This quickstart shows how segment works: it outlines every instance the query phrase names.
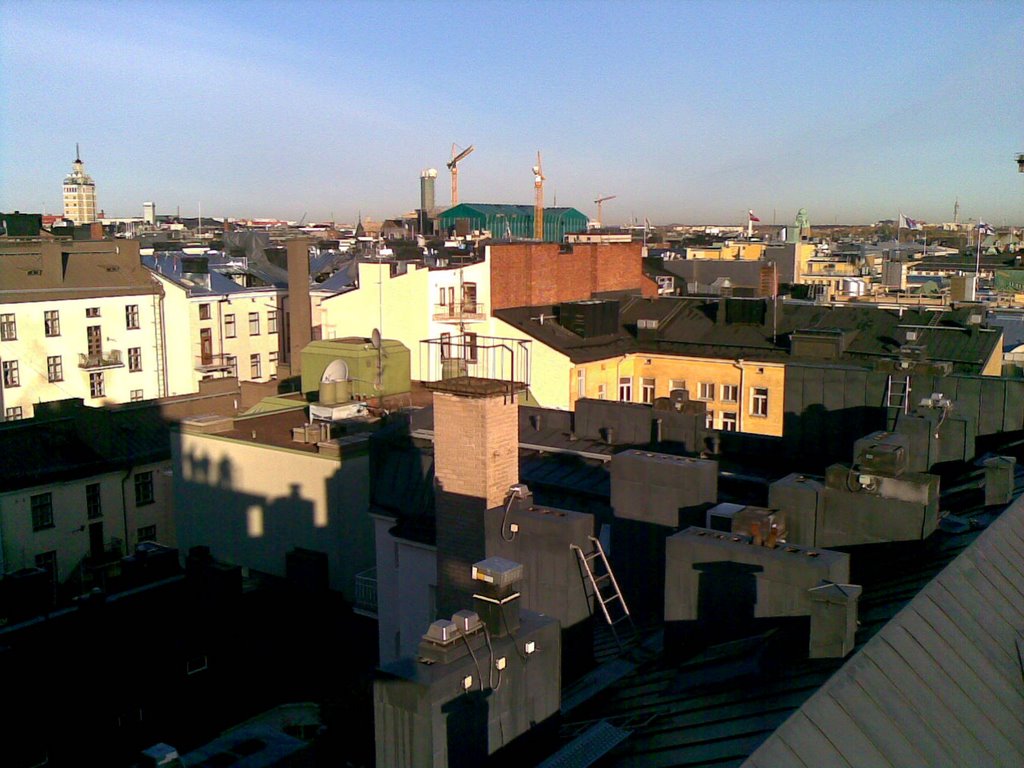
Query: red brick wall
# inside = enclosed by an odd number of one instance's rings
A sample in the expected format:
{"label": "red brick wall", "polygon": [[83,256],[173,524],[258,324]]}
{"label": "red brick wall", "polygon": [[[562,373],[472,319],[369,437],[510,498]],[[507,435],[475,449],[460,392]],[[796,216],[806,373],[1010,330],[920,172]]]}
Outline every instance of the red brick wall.
{"label": "red brick wall", "polygon": [[657,296],[657,285],[642,274],[642,245],[638,243],[602,244],[575,244],[570,253],[561,253],[559,243],[510,243],[490,245],[491,271],[491,300],[493,309],[551,304],[588,299],[596,292],[639,289],[645,297]]}

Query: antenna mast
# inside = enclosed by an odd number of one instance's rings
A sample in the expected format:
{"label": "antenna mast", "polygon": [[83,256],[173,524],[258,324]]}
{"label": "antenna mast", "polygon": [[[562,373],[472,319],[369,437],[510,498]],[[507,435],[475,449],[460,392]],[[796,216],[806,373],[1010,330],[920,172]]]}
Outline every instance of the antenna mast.
{"label": "antenna mast", "polygon": [[539,240],[543,240],[544,231],[543,226],[544,209],[543,185],[545,178],[542,171],[541,154],[538,149],[537,156],[537,162],[533,169],[535,185],[534,233],[534,239]]}

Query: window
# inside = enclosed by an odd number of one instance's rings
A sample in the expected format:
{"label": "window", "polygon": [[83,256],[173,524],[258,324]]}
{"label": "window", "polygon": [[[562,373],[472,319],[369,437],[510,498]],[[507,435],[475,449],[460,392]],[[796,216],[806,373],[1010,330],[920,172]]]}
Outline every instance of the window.
{"label": "window", "polygon": [[750,414],[754,416],[763,417],[768,417],[768,387],[755,387],[752,389],[751,402]]}
{"label": "window", "polygon": [[268,364],[276,366],[278,362],[278,353],[276,350],[268,352]]}
{"label": "window", "polygon": [[50,337],[55,337],[60,335],[60,331],[59,310],[44,311],[44,324],[45,336]]}
{"label": "window", "polygon": [[129,372],[138,372],[142,371],[142,362],[141,347],[131,347],[128,349],[129,367]]}
{"label": "window", "polygon": [[605,384],[601,383],[597,385],[597,399],[603,400],[606,399],[606,388]]}
{"label": "window", "polygon": [[145,526],[139,527],[137,531],[137,542],[152,541],[156,541],[156,526],[154,525]]}
{"label": "window", "polygon": [[449,359],[451,358],[451,334],[448,332],[444,332],[440,334],[441,344],[441,356],[442,360]]}
{"label": "window", "polygon": [[3,385],[6,389],[20,386],[19,362],[16,360],[3,361],[2,372],[3,370]]}
{"label": "window", "polygon": [[714,400],[715,394],[715,384],[710,382],[699,382],[699,390],[698,399],[700,400],[709,401]]}
{"label": "window", "polygon": [[96,398],[103,397],[105,393],[104,379],[103,372],[95,372],[89,374],[90,390],[90,398]]}
{"label": "window", "polygon": [[267,324],[268,334],[274,334],[278,333],[278,315],[276,310],[269,310],[267,314]]}
{"label": "window", "polygon": [[13,313],[9,314],[0,314],[0,340],[5,341],[9,341],[16,340],[17,336],[15,315]]}
{"label": "window", "polygon": [[14,421],[23,418],[23,410],[21,406],[14,406],[5,408],[5,421]]}
{"label": "window", "polygon": [[137,472],[134,479],[135,495],[135,502],[136,506],[142,506],[152,504],[155,499],[154,494],[153,471]]}
{"label": "window", "polygon": [[57,575],[57,554],[56,550],[53,550],[37,554],[34,559],[35,566],[47,572],[50,576],[51,580],[55,579]]}
{"label": "window", "polygon": [[99,483],[86,484],[86,495],[87,517],[90,520],[102,518],[101,487]]}
{"label": "window", "polygon": [[656,379],[652,378],[643,378],[641,381],[642,387],[641,385],[642,402],[645,404],[653,404],[655,395]]}
{"label": "window", "polygon": [[721,429],[724,431],[737,431],[738,427],[738,417],[736,412],[722,412],[722,420]]}
{"label": "window", "polygon": [[52,493],[48,492],[42,494],[32,495],[30,499],[33,531],[38,531],[54,527],[52,499]]}
{"label": "window", "polygon": [[475,363],[478,359],[478,354],[477,333],[468,332],[465,334],[466,354],[466,358],[468,362]]}
{"label": "window", "polygon": [[738,402],[739,396],[739,389],[738,385],[721,385],[721,401],[726,402]]}
{"label": "window", "polygon": [[47,356],[47,374],[49,383],[63,381],[62,357],[59,355],[55,356]]}
{"label": "window", "polygon": [[707,410],[705,418],[705,427],[708,429],[714,429],[714,410]]}
{"label": "window", "polygon": [[229,355],[225,357],[228,368],[230,377],[238,378],[238,370],[237,357],[233,355]]}
{"label": "window", "polygon": [[125,309],[126,329],[131,330],[140,328],[139,305],[126,305]]}
{"label": "window", "polygon": [[586,370],[582,368],[578,368],[576,373],[577,385],[577,397],[581,398],[586,397]]}
{"label": "window", "polygon": [[445,291],[445,287],[439,287],[439,306],[445,306],[446,304]]}
{"label": "window", "polygon": [[86,318],[97,318],[101,316],[99,307],[90,307],[86,309]]}
{"label": "window", "polygon": [[249,334],[252,336],[260,335],[260,327],[259,312],[249,312]]}
{"label": "window", "polygon": [[211,320],[211,305],[208,303],[201,303],[199,306],[199,320]]}
{"label": "window", "polygon": [[224,316],[225,332],[225,338],[236,338],[236,329],[235,314],[228,314]]}
{"label": "window", "polygon": [[620,377],[619,382],[619,400],[625,402],[630,402],[632,399],[632,379],[629,377]]}
{"label": "window", "polygon": [[131,402],[138,402],[144,399],[144,389],[133,389],[130,393],[130,398]]}
{"label": "window", "polygon": [[250,355],[250,372],[251,378],[256,379],[261,378],[261,357],[259,353]]}
{"label": "window", "polygon": [[676,390],[685,390],[687,389],[685,380],[681,380],[671,379],[669,385],[670,392]]}

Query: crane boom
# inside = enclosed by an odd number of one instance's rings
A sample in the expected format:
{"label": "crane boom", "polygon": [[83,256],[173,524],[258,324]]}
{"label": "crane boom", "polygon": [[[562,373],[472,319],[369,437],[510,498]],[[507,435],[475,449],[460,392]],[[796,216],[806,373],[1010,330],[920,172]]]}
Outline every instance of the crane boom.
{"label": "crane boom", "polygon": [[603,202],[616,198],[618,195],[602,195],[600,192],[594,202],[597,204],[597,221],[599,226],[603,226],[602,207]]}
{"label": "crane boom", "polygon": [[475,150],[475,146],[471,145],[460,152],[457,151],[458,145],[453,142],[451,153],[452,157],[445,165],[451,172],[452,181],[451,188],[452,207],[458,205],[459,196],[458,189],[458,163],[464,159]]}

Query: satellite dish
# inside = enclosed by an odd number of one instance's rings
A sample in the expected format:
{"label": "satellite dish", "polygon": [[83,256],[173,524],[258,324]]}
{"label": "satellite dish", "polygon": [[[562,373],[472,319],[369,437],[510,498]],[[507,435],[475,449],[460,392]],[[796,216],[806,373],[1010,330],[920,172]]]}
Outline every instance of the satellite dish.
{"label": "satellite dish", "polygon": [[371,339],[372,346],[379,351],[381,348],[381,336],[380,331],[375,327],[372,332]]}

